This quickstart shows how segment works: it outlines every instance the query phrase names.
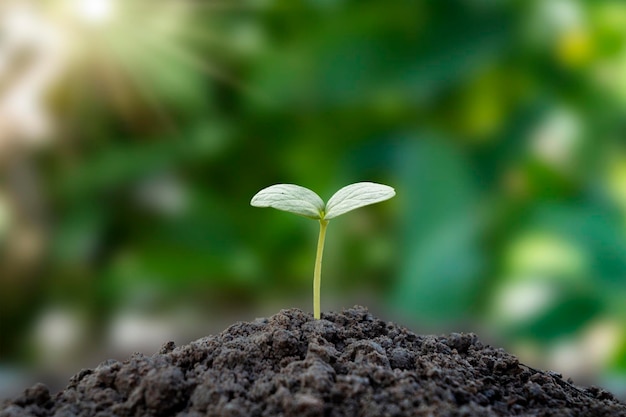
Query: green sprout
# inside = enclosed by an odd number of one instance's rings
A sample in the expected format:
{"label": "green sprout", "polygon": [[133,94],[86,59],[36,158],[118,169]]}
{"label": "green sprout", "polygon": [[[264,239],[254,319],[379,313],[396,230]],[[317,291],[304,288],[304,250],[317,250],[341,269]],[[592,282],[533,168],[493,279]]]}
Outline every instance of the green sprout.
{"label": "green sprout", "polygon": [[313,299],[315,319],[320,319],[320,301],[321,269],[326,229],[330,220],[345,213],[361,207],[390,199],[395,195],[394,188],[385,185],[369,182],[360,182],[343,187],[332,196],[326,203],[314,192],[304,187],[292,184],[276,184],[261,190],[251,199],[251,205],[257,207],[270,207],[314,219],[319,221],[320,226],[313,282],[314,295]]}

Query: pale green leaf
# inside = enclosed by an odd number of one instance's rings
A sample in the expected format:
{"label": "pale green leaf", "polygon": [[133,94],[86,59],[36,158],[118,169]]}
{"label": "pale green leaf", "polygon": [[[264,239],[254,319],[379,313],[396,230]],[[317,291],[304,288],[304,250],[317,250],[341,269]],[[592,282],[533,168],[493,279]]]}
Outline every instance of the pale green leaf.
{"label": "pale green leaf", "polygon": [[324,210],[324,203],[320,197],[314,192],[304,187],[292,184],[275,184],[260,191],[251,199],[251,205],[257,207],[270,207],[315,219],[320,219],[321,214]]}
{"label": "pale green leaf", "polygon": [[345,213],[364,206],[387,200],[395,196],[395,192],[393,188],[385,185],[369,182],[360,182],[343,187],[332,196],[326,205],[325,214],[324,218],[329,220]]}

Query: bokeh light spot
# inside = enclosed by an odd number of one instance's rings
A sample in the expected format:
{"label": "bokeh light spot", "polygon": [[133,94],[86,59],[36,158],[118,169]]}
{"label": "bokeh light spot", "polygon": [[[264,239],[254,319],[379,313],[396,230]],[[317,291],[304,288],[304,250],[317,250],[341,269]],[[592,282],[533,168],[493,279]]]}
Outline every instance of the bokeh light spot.
{"label": "bokeh light spot", "polygon": [[86,23],[94,25],[101,25],[111,20],[113,16],[115,7],[114,0],[75,0],[75,10],[79,17]]}

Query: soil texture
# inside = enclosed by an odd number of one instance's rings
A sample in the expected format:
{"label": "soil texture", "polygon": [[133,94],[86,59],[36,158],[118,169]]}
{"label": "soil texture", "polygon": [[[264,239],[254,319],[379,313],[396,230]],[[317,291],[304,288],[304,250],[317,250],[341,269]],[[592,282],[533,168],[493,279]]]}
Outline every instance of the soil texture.
{"label": "soil texture", "polygon": [[580,387],[554,373],[537,370],[521,364],[518,359],[502,350],[481,343],[475,334],[453,334],[446,336],[417,335],[402,327],[380,320],[360,306],[337,313],[326,313],[320,321],[299,310],[284,310],[269,318],[233,325],[220,334],[206,337],[180,347],[168,342],[154,356],[135,354],[125,361],[107,360],[94,369],[84,369],[74,376],[64,391],[52,396],[44,385],[38,384],[0,406],[0,417],[27,416],[71,417],[76,416],[168,416],[189,417],[212,416],[242,417],[267,416],[376,416],[552,416],[626,416],[626,404],[619,402],[608,391],[595,387]]}

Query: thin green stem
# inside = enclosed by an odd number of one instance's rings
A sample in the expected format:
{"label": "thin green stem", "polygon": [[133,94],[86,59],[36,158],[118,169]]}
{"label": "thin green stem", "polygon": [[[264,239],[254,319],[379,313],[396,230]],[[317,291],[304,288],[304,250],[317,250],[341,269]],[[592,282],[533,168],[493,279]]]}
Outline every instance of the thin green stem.
{"label": "thin green stem", "polygon": [[320,301],[321,273],[322,261],[325,237],[328,221],[320,218],[320,228],[318,242],[316,259],[314,271],[314,281],[313,285],[314,295],[314,319],[320,319],[321,315]]}

